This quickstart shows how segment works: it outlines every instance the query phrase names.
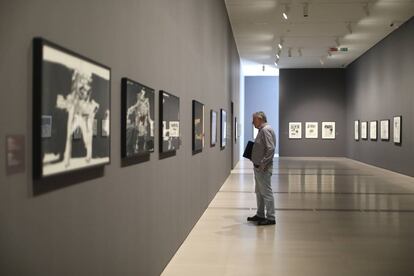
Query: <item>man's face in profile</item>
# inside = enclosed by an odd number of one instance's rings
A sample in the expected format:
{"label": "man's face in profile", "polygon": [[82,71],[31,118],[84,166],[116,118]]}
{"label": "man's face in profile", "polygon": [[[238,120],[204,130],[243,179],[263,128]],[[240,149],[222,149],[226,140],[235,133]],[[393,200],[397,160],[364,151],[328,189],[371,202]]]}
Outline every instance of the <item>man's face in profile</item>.
{"label": "man's face in profile", "polygon": [[258,117],[253,115],[253,120],[252,122],[255,127],[256,128],[258,129],[261,125],[262,124],[262,120]]}

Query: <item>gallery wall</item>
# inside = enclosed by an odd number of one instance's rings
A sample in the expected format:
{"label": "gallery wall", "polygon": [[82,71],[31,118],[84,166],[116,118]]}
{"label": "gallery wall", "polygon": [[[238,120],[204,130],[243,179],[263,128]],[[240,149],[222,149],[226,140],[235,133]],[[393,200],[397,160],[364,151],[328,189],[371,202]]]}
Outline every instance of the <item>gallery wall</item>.
{"label": "gallery wall", "polygon": [[[224,107],[230,115],[230,103],[234,102],[234,112],[239,118],[239,60],[224,2],[220,0],[201,1],[179,0],[127,0],[119,2],[110,0],[72,1],[0,1],[0,81],[2,88],[0,95],[0,145],[5,149],[5,135],[23,134],[25,138],[25,172],[6,176],[5,153],[0,155],[0,275],[159,275],[193,227],[229,174],[231,166],[238,160],[238,150],[231,151],[230,129],[233,119],[228,116],[227,147],[221,151],[219,144],[210,148],[209,110],[213,109],[218,112]],[[32,38],[40,36],[110,67],[111,75],[111,163],[102,170],[93,170],[58,178],[53,182],[32,182]],[[158,90],[165,90],[180,97],[181,136],[182,144],[176,155],[161,160],[158,155],[159,136],[155,136],[155,152],[151,154],[149,161],[137,164],[124,164],[120,158],[121,77],[127,77],[151,87],[156,91],[155,120],[156,134],[158,127]],[[201,153],[193,155],[191,145],[192,99],[205,103],[205,147]]]}
{"label": "gallery wall", "polygon": [[[348,133],[346,141],[347,149],[347,157],[384,168],[409,175],[414,177],[414,149],[413,132],[414,122],[413,118],[414,94],[414,79],[412,75],[414,71],[414,19],[412,18],[401,26],[349,66],[346,71],[347,113],[347,121]],[[354,120],[369,121],[379,120],[391,119],[390,141],[354,140]],[[394,116],[402,116],[402,145],[393,144],[393,135],[392,120]]]}
{"label": "gallery wall", "polygon": [[[253,136],[252,113],[259,111],[264,111],[267,117],[268,123],[272,126],[276,133],[277,137],[277,143],[279,143],[279,102],[278,104],[279,96],[279,82],[278,77],[273,76],[245,76],[245,95],[244,138],[244,146],[246,146],[248,141],[253,140]],[[277,144],[276,153],[280,150]]]}
{"label": "gallery wall", "polygon": [[[279,108],[280,112],[279,123],[280,132],[279,136],[280,146],[279,156],[320,157],[341,157],[345,155],[346,129],[345,116],[345,69],[280,69],[279,84],[280,88],[279,97]],[[336,138],[333,140],[322,140],[321,135],[322,122],[336,122]],[[302,139],[289,139],[288,127],[290,122],[302,122]],[[305,122],[318,122],[319,131],[317,139],[305,139]]]}

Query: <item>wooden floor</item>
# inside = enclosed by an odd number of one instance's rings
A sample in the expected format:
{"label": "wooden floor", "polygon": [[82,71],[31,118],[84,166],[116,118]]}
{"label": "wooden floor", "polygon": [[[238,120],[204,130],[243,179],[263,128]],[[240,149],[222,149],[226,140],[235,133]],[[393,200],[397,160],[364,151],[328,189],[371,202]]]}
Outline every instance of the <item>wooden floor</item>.
{"label": "wooden floor", "polygon": [[318,276],[325,275],[337,276],[396,275],[414,275],[414,178],[408,177],[341,158],[275,158],[272,180],[273,191],[275,196],[276,226],[257,226],[246,221],[246,217],[255,214],[256,204],[254,190],[253,170],[250,163],[243,161],[235,168],[188,237],[164,271],[162,275],[169,276],[235,275],[239,276],[248,275]]}

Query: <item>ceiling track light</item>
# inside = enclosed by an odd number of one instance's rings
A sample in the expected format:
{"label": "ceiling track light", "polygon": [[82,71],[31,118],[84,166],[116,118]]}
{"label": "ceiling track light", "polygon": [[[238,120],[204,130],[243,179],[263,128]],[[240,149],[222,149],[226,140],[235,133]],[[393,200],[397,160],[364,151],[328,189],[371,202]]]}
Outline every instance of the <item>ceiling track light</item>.
{"label": "ceiling track light", "polygon": [[279,51],[276,55],[276,58],[279,59],[280,59],[280,55]]}
{"label": "ceiling track light", "polygon": [[367,17],[370,16],[369,4],[367,2],[362,8],[364,12]]}
{"label": "ceiling track light", "polygon": [[278,44],[278,48],[281,50],[282,50],[284,41],[283,42],[283,38],[280,38],[280,40]]}
{"label": "ceiling track light", "polygon": [[353,33],[352,26],[351,22],[348,22],[346,26],[346,28],[349,32],[351,35]]}
{"label": "ceiling track light", "polygon": [[300,48],[298,48],[298,53],[299,57],[302,57],[303,56],[302,49]]}
{"label": "ceiling track light", "polygon": [[324,65],[324,61],[322,56],[319,61],[322,66]]}
{"label": "ceiling track light", "polygon": [[303,4],[303,17],[308,17],[309,15],[309,2],[308,4],[307,2]]}
{"label": "ceiling track light", "polygon": [[289,12],[289,7],[286,3],[284,6],[283,4],[283,10],[282,15],[284,20],[288,20]]}
{"label": "ceiling track light", "polygon": [[274,63],[277,68],[279,65],[279,59],[276,59]]}
{"label": "ceiling track light", "polygon": [[288,57],[291,58],[292,56],[292,48],[289,48],[288,51]]}
{"label": "ceiling track light", "polygon": [[333,54],[329,51],[327,52],[329,57],[333,56],[331,55]]}
{"label": "ceiling track light", "polygon": [[263,63],[262,67],[262,71],[265,72],[265,65]]}
{"label": "ceiling track light", "polygon": [[340,38],[338,37],[335,39],[335,43],[338,48],[340,45]]}

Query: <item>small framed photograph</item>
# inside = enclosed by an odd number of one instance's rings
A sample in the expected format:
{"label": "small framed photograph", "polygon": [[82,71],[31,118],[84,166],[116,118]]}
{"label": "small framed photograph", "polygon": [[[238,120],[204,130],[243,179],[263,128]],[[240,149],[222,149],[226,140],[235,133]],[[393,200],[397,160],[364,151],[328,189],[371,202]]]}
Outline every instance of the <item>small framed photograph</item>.
{"label": "small framed photograph", "polygon": [[210,112],[210,119],[211,117],[210,126],[210,146],[213,147],[216,145],[217,141],[217,112],[212,110]]}
{"label": "small framed photograph", "polygon": [[223,149],[226,147],[227,129],[227,114],[225,110],[221,109],[220,116],[221,120],[220,131],[221,136],[220,134],[221,141],[220,139],[220,148]]}
{"label": "small framed photograph", "polygon": [[203,151],[202,150],[204,146],[204,104],[201,103],[197,101],[193,100],[192,105],[192,117],[193,121],[192,128],[192,150],[193,154],[199,153]]}
{"label": "small framed photograph", "polygon": [[290,122],[289,125],[289,139],[302,139],[302,123],[300,122]]}
{"label": "small framed photograph", "polygon": [[305,127],[306,129],[305,134],[305,138],[310,139],[317,139],[318,137],[318,122],[306,122]]}
{"label": "small framed photograph", "polygon": [[154,135],[155,131],[154,127],[155,105],[155,96],[154,89],[127,78],[122,78],[121,85],[122,96],[121,107],[121,154],[122,158],[130,158],[142,155],[146,155],[154,151]]}
{"label": "small framed photograph", "polygon": [[365,120],[365,122],[361,122],[361,139],[366,140],[368,139],[368,124]]}
{"label": "small framed photograph", "polygon": [[377,126],[378,122],[376,121],[371,121],[370,124],[370,140],[376,141],[377,139],[378,128]]}
{"label": "small framed photograph", "polygon": [[393,140],[395,144],[401,144],[402,142],[402,137],[401,139],[402,133],[402,116],[395,116],[393,119]]}
{"label": "small framed photograph", "polygon": [[355,120],[354,123],[354,139],[355,141],[359,141],[360,137],[360,122],[359,120]]}
{"label": "small framed photograph", "polygon": [[169,153],[174,152],[179,149],[180,145],[180,99],[176,96],[165,91],[160,91],[159,104],[160,105],[159,112],[160,113],[159,120],[159,140],[159,153]]}
{"label": "small framed photograph", "polygon": [[335,139],[336,131],[335,126],[336,128],[336,123],[334,122],[322,122],[322,139]]}
{"label": "small framed photograph", "polygon": [[390,120],[381,120],[381,137],[380,137],[382,141],[389,141],[390,139],[389,135],[390,129]]}

